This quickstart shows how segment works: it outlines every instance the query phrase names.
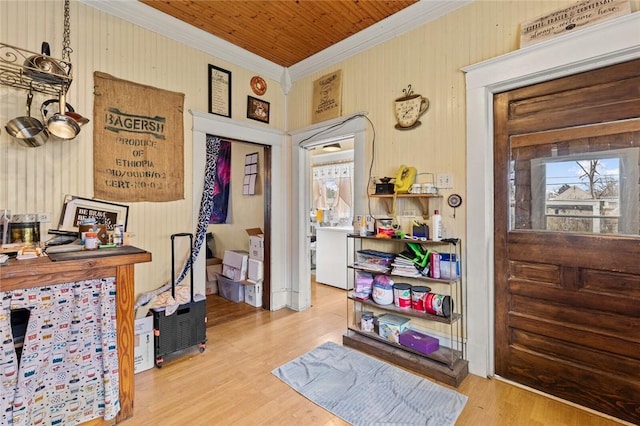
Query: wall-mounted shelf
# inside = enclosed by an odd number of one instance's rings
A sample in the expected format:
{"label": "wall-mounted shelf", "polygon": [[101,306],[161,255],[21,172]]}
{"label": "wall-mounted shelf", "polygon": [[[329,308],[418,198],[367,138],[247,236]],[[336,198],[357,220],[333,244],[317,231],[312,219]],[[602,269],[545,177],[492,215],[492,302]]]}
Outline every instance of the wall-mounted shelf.
{"label": "wall-mounted shelf", "polygon": [[387,212],[390,216],[394,210],[393,202],[395,197],[397,199],[412,199],[419,202],[421,209],[422,214],[425,218],[429,216],[429,200],[435,198],[442,198],[442,195],[432,194],[370,194],[369,197],[379,199],[384,202]]}
{"label": "wall-mounted shelf", "polygon": [[44,56],[40,53],[34,52],[9,45],[4,43],[0,43],[0,85],[8,86],[19,89],[26,90],[57,96],[67,91],[72,81],[72,63],[48,56],[46,57],[59,66],[60,72],[56,73],[43,70],[25,65],[29,58]]}

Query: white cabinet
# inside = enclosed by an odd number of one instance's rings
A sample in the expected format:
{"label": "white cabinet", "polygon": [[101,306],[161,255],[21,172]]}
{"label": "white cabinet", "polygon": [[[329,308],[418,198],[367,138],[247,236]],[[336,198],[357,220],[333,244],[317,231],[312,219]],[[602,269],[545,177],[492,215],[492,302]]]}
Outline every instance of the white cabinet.
{"label": "white cabinet", "polygon": [[347,273],[347,265],[353,261],[353,250],[347,247],[353,244],[352,239],[347,239],[347,235],[353,232],[353,227],[316,227],[316,281],[320,283],[344,289],[353,289],[353,275]]}

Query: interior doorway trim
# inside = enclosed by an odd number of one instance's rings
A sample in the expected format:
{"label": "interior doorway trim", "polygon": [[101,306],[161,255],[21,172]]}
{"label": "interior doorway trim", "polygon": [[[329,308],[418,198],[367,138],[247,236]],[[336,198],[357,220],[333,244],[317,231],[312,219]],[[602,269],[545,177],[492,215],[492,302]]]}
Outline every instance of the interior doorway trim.
{"label": "interior doorway trim", "polygon": [[365,165],[366,143],[366,111],[330,120],[307,127],[289,132],[292,139],[292,164],[294,168],[293,175],[299,177],[292,180],[292,205],[297,214],[294,214],[292,226],[293,234],[292,240],[294,245],[293,252],[298,256],[292,256],[294,273],[291,302],[291,307],[296,310],[305,310],[311,306],[310,240],[307,231],[310,219],[306,206],[310,206],[310,193],[311,183],[310,179],[311,163],[309,148],[319,145],[325,141],[350,136],[354,137],[354,167],[353,186],[354,202],[353,211],[355,215],[365,211],[366,189]]}
{"label": "interior doorway trim", "polygon": [[[271,182],[272,188],[284,188],[289,178],[287,174],[288,169],[283,159],[283,148],[285,137],[283,131],[251,124],[196,111],[190,111],[193,118],[193,150],[192,154],[193,192],[193,223],[197,223],[197,217],[199,212],[204,180],[206,153],[206,135],[211,134],[219,137],[271,146],[272,153],[271,160]],[[277,262],[271,262],[271,303],[270,310],[275,310],[288,306],[290,284],[292,275],[290,261],[291,245],[287,238],[287,230],[289,226],[290,214],[287,208],[290,196],[287,191],[277,190],[272,192],[272,211],[264,218],[271,217],[271,253],[283,253],[277,257]],[[205,244],[199,252],[195,254],[194,269],[195,276],[205,276],[206,264]]]}
{"label": "interior doorway trim", "polygon": [[493,179],[493,94],[635,59],[640,57],[640,13],[633,13],[509,53],[496,58],[463,68],[466,75],[467,140],[466,144],[467,218],[466,266],[468,314],[467,350],[470,372],[481,376],[494,375],[494,285],[493,254],[494,250]]}

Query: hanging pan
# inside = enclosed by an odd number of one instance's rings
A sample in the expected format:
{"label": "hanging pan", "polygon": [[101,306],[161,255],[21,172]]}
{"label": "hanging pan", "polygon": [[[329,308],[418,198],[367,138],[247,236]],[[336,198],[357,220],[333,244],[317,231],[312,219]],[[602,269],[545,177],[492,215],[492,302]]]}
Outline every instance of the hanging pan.
{"label": "hanging pan", "polygon": [[43,118],[46,122],[46,127],[50,133],[60,139],[67,140],[73,139],[80,133],[80,124],[73,118],[65,113],[67,106],[65,99],[65,95],[62,91],[60,94],[59,105],[60,110],[48,118],[47,117],[45,111],[47,102],[45,101],[41,107]]}
{"label": "hanging pan", "polygon": [[37,81],[52,84],[58,84],[66,80],[66,71],[60,64],[58,61],[50,57],[50,48],[48,42],[43,42],[41,48],[41,55],[36,55],[28,57],[24,62],[25,72],[28,76]]}
{"label": "hanging pan", "polygon": [[[50,118],[57,113],[61,111],[60,103],[60,99],[49,99],[42,103],[41,110],[44,123],[47,123]],[[89,122],[90,120],[84,117],[80,114],[75,111],[72,105],[66,102],[65,106],[65,110],[64,114],[70,117],[76,121],[80,127]]]}
{"label": "hanging pan", "polygon": [[6,124],[5,128],[9,135],[11,136],[20,144],[27,147],[38,147],[44,145],[47,141],[49,137],[48,131],[40,120],[30,116],[30,112],[33,95],[31,91],[28,94],[26,107],[27,111],[27,116],[18,117],[11,120]]}

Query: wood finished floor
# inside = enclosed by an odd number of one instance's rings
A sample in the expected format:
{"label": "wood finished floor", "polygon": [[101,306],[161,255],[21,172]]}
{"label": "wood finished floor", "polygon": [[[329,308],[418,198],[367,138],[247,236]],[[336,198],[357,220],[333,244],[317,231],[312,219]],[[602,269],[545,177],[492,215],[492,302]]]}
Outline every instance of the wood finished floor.
{"label": "wood finished floor", "polygon": [[[346,291],[315,283],[312,287],[313,306],[306,311],[296,312],[286,309],[270,312],[241,303],[237,304],[221,300],[209,300],[208,307],[214,309],[208,313],[207,348],[202,354],[195,347],[166,357],[164,366],[138,373],[135,378],[135,394],[134,417],[120,424],[127,426],[146,425],[348,425],[345,422],[306,399],[271,374],[273,369],[327,341],[341,343],[346,326]],[[470,397],[456,425],[609,426],[624,424],[498,380],[469,375],[457,390]]]}

